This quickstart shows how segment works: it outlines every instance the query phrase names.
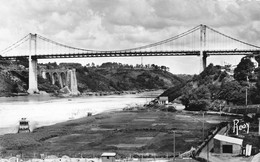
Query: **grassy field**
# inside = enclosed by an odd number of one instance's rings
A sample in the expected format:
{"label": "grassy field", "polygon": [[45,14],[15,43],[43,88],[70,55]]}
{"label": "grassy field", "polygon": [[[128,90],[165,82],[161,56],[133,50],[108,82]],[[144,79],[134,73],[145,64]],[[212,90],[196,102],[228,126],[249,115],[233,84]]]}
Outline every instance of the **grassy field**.
{"label": "grassy field", "polygon": [[[92,116],[44,127],[37,128],[32,133],[24,134],[9,134],[0,136],[0,144],[2,147],[2,155],[5,156],[12,154],[22,154],[25,156],[33,157],[33,154],[38,155],[42,153],[57,155],[68,155],[72,157],[78,157],[82,155],[85,157],[100,156],[102,152],[108,151],[111,152],[117,152],[121,157],[144,154],[149,155],[149,153],[163,156],[172,155],[173,153],[173,131],[175,131],[176,152],[181,153],[199,145],[203,139],[203,134],[202,130],[203,122],[202,114],[193,114],[191,113],[178,111],[174,113],[157,111],[117,111],[115,112],[108,112]],[[205,137],[209,130],[214,128],[220,121],[228,120],[228,117],[205,115],[205,122],[204,126],[205,130]]]}

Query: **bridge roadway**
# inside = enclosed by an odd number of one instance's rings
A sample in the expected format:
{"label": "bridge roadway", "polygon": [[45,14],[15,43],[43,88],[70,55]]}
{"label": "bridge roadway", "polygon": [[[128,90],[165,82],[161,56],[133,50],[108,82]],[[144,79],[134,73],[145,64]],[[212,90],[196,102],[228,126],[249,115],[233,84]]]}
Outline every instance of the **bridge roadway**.
{"label": "bridge roadway", "polygon": [[[234,38],[217,31],[205,25],[201,24],[187,31],[173,37],[158,42],[143,46],[121,50],[99,51],[83,49],[84,48],[78,48],[62,44],[39,35],[30,33],[20,40],[12,45],[1,51],[0,59],[11,59],[28,58],[29,62],[29,87],[28,92],[31,94],[38,92],[37,81],[37,59],[71,58],[103,57],[132,57],[155,56],[200,56],[200,67],[201,71],[206,68],[207,62],[207,57],[211,55],[260,55],[260,47]],[[27,48],[27,46],[21,46],[29,42],[29,48],[28,53],[23,53],[23,47]],[[206,33],[210,33],[207,35],[212,37],[207,37]],[[212,43],[207,43],[210,39]],[[13,52],[14,48],[18,50]]]}
{"label": "bridge roadway", "polygon": [[[193,51],[187,51],[183,50],[181,51],[92,51],[84,53],[70,53],[44,54],[40,54],[32,55],[33,60],[34,59],[43,59],[62,58],[78,58],[99,57],[133,57],[154,56],[200,56],[200,52],[199,50]],[[205,50],[204,52],[203,50],[203,55],[207,57],[211,55],[260,55],[260,50]],[[23,58],[27,58],[30,56],[26,55],[21,55],[19,56],[9,56],[1,57],[1,59],[10,59]]]}

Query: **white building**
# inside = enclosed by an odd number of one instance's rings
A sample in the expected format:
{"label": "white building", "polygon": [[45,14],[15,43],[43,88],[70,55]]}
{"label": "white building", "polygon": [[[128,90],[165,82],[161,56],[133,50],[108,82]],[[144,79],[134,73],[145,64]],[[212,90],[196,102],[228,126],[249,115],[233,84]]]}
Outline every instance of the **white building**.
{"label": "white building", "polygon": [[168,104],[168,97],[166,96],[160,96],[158,102],[159,104],[163,105]]}
{"label": "white building", "polygon": [[106,152],[101,155],[102,162],[115,162],[115,159],[116,153],[108,152]]}
{"label": "white building", "polygon": [[242,146],[243,140],[238,138],[231,137],[223,135],[217,134],[214,138],[214,153],[224,154],[222,153],[229,154],[233,154],[237,155],[241,154],[242,148]]}

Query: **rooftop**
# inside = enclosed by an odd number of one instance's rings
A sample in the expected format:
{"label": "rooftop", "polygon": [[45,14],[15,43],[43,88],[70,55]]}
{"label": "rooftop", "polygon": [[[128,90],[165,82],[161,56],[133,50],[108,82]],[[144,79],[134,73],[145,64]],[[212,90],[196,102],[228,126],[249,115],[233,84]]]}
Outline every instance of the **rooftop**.
{"label": "rooftop", "polygon": [[215,135],[214,139],[216,139],[222,141],[231,143],[235,144],[242,145],[243,141],[242,139],[231,137],[223,135],[218,134],[216,135]]}
{"label": "rooftop", "polygon": [[107,157],[107,156],[111,157],[116,156],[116,153],[108,152],[106,152],[102,154],[101,157]]}
{"label": "rooftop", "polygon": [[168,101],[168,97],[166,96],[161,96],[160,95],[159,100],[164,101]]}

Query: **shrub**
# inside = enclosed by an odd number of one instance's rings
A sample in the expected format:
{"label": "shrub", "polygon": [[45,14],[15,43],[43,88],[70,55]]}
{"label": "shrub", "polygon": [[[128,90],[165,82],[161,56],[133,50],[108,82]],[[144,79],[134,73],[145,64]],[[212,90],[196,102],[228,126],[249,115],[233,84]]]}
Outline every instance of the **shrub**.
{"label": "shrub", "polygon": [[187,106],[186,106],[185,110],[192,111],[199,111],[203,110],[201,111],[206,111],[208,110],[210,105],[210,101],[208,100],[191,100]]}

